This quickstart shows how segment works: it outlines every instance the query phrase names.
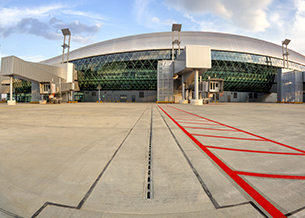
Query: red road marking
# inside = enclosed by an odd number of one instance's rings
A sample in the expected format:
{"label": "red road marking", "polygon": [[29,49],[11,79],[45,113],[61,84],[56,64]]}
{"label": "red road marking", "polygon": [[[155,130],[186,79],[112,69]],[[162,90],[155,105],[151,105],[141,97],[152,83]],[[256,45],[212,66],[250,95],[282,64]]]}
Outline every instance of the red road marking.
{"label": "red road marking", "polygon": [[237,174],[241,175],[257,177],[273,178],[284,179],[289,179],[300,180],[304,180],[305,178],[305,176],[289,175],[283,175],[269,174],[255,173],[251,172],[235,171]]}
{"label": "red road marking", "polygon": [[210,135],[196,134],[192,134],[191,135],[196,136],[211,137],[218,138],[233,139],[240,140],[244,140],[259,141],[266,141],[261,139],[244,138],[234,137],[220,136]]}
{"label": "red road marking", "polygon": [[192,118],[188,117],[182,117],[184,118],[178,117],[180,118],[174,118],[177,120],[186,120],[195,121],[193,120],[198,121],[198,119],[194,119],[192,116]]}
{"label": "red road marking", "polygon": [[199,129],[211,130],[222,131],[229,131],[236,132],[238,131],[230,129],[226,129],[212,128],[198,127],[184,126],[183,125],[184,128]]}
{"label": "red road marking", "polygon": [[167,106],[182,112],[195,116],[205,120],[207,120],[214,123],[218,125],[221,125],[244,133],[264,140],[267,141],[280,145],[284,147],[290,148],[290,149],[304,153],[305,153],[305,151],[304,151],[300,149],[295,148],[291,146],[286,145],[282,143],[271,140],[261,136],[256,135],[252,133],[242,130],[239,129],[225,124],[219,123],[221,122],[214,121],[210,119],[202,117],[198,115],[176,108],[172,106]]}
{"label": "red road marking", "polygon": [[234,151],[243,152],[260,153],[270,154],[285,155],[289,155],[304,156],[305,154],[303,153],[294,153],[278,152],[263,151],[251,150],[240,149],[228,148],[222,147],[210,146],[206,146],[204,147],[215,149],[225,150]]}
{"label": "red road marking", "polygon": [[218,124],[208,123],[203,123],[189,122],[182,121],[178,123],[194,124],[199,125],[206,125],[219,126]]}
{"label": "red road marking", "polygon": [[247,193],[263,208],[273,217],[278,218],[282,218],[287,217],[267,200],[258,192],[251,186],[240,177],[236,172],[231,169],[210,151],[194,137],[189,133],[176,121],[166,112],[163,109],[163,108],[158,105],[158,106],[175,124],[191,139],[222,169],[229,176]]}

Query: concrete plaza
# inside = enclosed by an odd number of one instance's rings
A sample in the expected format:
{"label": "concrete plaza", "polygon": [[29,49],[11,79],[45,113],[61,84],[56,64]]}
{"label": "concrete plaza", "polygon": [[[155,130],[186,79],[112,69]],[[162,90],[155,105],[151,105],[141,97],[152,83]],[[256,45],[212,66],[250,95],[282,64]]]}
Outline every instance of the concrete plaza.
{"label": "concrete plaza", "polygon": [[199,106],[172,104],[136,103],[80,103],[76,104],[42,105],[18,104],[14,106],[0,105],[0,217],[70,217],[74,218],[93,217],[211,217],[282,217],[305,217],[305,105],[250,103],[222,103]]}

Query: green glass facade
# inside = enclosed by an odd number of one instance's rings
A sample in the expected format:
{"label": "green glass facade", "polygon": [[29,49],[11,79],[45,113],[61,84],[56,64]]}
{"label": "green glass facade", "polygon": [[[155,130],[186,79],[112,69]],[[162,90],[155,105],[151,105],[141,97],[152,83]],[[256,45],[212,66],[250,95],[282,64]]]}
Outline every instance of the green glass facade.
{"label": "green glass facade", "polygon": [[[72,61],[75,65],[78,75],[79,86],[81,91],[96,90],[97,85],[101,85],[102,90],[157,90],[157,62],[160,60],[171,60],[171,50],[154,51],[142,51],[98,56]],[[203,79],[212,78],[220,78],[224,79],[224,91],[240,91],[263,92],[268,92],[272,86],[277,69],[282,65],[282,60],[261,56],[230,52],[216,51],[212,51],[212,68],[203,75]]]}
{"label": "green glass facade", "polygon": [[[30,102],[31,100],[31,82],[27,81],[22,79],[14,78],[13,83],[13,88],[14,92],[13,99],[16,99],[17,102]],[[10,99],[9,95],[8,93],[8,98]]]}
{"label": "green glass facade", "polygon": [[80,90],[84,91],[95,90],[98,85],[100,85],[102,90],[157,90],[157,66],[159,60],[169,60],[171,57],[171,51],[167,50],[163,50],[161,51],[147,51],[131,52],[98,56],[72,61],[73,62],[78,73],[78,81]]}
{"label": "green glass facade", "polygon": [[207,80],[208,77],[213,78],[220,78],[224,80],[224,91],[236,91],[259,92],[268,92],[272,85],[277,71],[277,67],[270,66],[243,62],[229,61],[216,60],[212,60],[212,68],[207,71],[203,76],[203,80]]}
{"label": "green glass facade", "polygon": [[[77,71],[79,87],[81,92],[86,91],[95,90],[99,84],[102,90],[157,90],[157,66],[159,60],[171,60],[171,50],[152,50],[150,51],[137,51],[96,56],[72,61],[75,65]],[[203,75],[203,79],[212,78],[219,78],[224,79],[224,91],[266,92],[269,91],[272,85],[278,68],[283,66],[282,60],[265,56],[256,55],[233,52],[219,51],[212,51],[211,57],[212,59],[212,67]],[[21,80],[17,80],[14,84],[15,91],[20,97],[20,93],[31,93],[31,83]],[[289,64],[296,69],[305,71],[305,67],[293,63]]]}

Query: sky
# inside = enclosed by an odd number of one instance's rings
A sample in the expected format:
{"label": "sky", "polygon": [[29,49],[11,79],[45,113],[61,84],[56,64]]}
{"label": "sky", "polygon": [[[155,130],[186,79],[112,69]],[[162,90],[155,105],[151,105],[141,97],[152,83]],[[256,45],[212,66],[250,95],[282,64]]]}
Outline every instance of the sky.
{"label": "sky", "polygon": [[305,55],[305,0],[183,0],[67,0],[63,1],[49,0],[0,0],[0,53],[1,57],[13,55],[28,61],[38,62],[62,54],[63,36],[60,29],[68,28],[72,31],[71,46],[72,50],[94,43],[125,36],[148,33],[170,31],[173,23],[182,24],[182,31],[203,31],[218,32],[242,35],[260,39],[280,45],[285,38],[292,39],[288,48]]}

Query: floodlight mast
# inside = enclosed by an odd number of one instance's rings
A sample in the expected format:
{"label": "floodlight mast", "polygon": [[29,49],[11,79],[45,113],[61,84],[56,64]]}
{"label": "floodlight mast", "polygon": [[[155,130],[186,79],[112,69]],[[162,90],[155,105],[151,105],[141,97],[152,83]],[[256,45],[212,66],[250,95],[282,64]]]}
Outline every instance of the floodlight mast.
{"label": "floodlight mast", "polygon": [[[174,60],[174,47],[176,43],[178,46],[178,55],[180,55],[180,46],[181,42],[180,39],[180,35],[182,24],[172,24],[172,60]],[[177,31],[178,33],[178,39],[175,40],[174,37],[174,32]]]}
{"label": "floodlight mast", "polygon": [[284,39],[286,40],[282,41],[282,45],[283,61],[283,66],[285,69],[287,64],[287,70],[289,67],[289,61],[288,57],[290,54],[288,51],[288,47],[287,47],[291,40],[289,39]]}
{"label": "floodlight mast", "polygon": [[[63,46],[62,44],[63,49],[62,62],[63,64],[64,62],[64,52],[66,48],[68,48],[67,59],[67,64],[69,61],[69,51],[70,47],[71,31],[67,28],[65,29],[61,29],[63,36],[64,34]],[[66,36],[69,36],[68,43],[67,45],[66,43]]]}

